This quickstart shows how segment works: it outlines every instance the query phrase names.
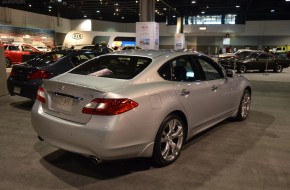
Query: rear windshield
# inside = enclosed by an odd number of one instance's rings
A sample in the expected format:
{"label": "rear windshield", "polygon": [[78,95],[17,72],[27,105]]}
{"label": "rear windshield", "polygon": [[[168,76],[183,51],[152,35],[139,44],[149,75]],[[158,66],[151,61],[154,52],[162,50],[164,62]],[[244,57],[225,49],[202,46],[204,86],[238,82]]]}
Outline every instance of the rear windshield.
{"label": "rear windshield", "polygon": [[63,53],[59,53],[56,52],[52,53],[47,53],[36,57],[30,60],[28,63],[32,65],[35,64],[41,64],[45,65],[47,64],[51,64],[59,60],[67,55],[68,54]]}
{"label": "rear windshield", "polygon": [[99,77],[113,78],[120,79],[131,79],[133,78],[141,72],[150,64],[152,60],[148,58],[143,57],[131,56],[118,56],[115,55],[111,56],[104,56],[93,59],[74,69],[69,73],[71,73],[85,75],[89,75]]}

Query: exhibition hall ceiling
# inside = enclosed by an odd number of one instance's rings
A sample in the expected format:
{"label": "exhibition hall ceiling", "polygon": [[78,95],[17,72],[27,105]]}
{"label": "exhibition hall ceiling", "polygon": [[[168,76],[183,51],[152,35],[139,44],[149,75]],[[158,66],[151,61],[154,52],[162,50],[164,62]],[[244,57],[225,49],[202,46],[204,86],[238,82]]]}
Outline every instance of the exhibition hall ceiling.
{"label": "exhibition hall ceiling", "polygon": [[[185,17],[189,16],[212,15],[218,15],[237,14],[237,23],[243,23],[247,20],[290,20],[290,0],[155,0],[155,22],[166,22],[166,19],[172,20],[180,16]],[[83,19],[85,18],[117,22],[130,23],[139,22],[139,6],[140,0],[12,0],[2,0],[0,6],[23,10],[30,12],[32,12],[61,17],[71,19]]]}

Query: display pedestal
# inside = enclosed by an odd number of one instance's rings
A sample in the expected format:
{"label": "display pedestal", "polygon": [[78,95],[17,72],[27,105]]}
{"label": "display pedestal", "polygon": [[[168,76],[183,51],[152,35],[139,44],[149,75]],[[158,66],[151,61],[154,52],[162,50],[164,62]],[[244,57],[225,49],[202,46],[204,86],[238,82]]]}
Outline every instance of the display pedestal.
{"label": "display pedestal", "polygon": [[0,96],[3,96],[8,94],[7,87],[7,81],[6,66],[5,61],[4,48],[3,46],[1,47],[0,45]]}

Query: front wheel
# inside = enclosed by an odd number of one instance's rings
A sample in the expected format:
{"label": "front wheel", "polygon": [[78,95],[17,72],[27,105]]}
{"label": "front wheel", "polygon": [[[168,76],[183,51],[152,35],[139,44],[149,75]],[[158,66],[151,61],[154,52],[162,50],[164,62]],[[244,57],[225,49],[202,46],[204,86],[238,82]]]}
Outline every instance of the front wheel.
{"label": "front wheel", "polygon": [[176,115],[173,114],[166,117],[160,126],[155,139],[154,150],[153,155],[152,157],[154,162],[159,166],[164,166],[168,165],[172,163],[179,157],[184,140],[184,134],[185,126],[182,120]]}
{"label": "front wheel", "polygon": [[275,65],[274,70],[273,68],[274,72],[280,73],[281,71],[282,73],[283,67],[281,64],[276,64],[278,65]]}
{"label": "front wheel", "polygon": [[251,99],[251,95],[250,91],[246,89],[244,92],[242,97],[240,103],[237,115],[234,118],[235,120],[242,121],[246,119],[249,113],[250,109]]}
{"label": "front wheel", "polygon": [[237,68],[238,73],[245,73],[247,69],[245,65],[239,65]]}

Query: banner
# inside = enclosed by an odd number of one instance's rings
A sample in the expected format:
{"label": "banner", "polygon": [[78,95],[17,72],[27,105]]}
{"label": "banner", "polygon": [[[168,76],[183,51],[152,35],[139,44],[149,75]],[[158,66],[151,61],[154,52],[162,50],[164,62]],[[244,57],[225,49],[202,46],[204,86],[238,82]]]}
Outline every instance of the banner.
{"label": "banner", "polygon": [[175,40],[174,49],[178,50],[179,49],[185,49],[185,35],[182,33],[177,33],[179,34],[175,34]]}
{"label": "banner", "polygon": [[136,25],[136,45],[142,48],[143,49],[159,49],[159,23],[153,22],[137,22]]}

